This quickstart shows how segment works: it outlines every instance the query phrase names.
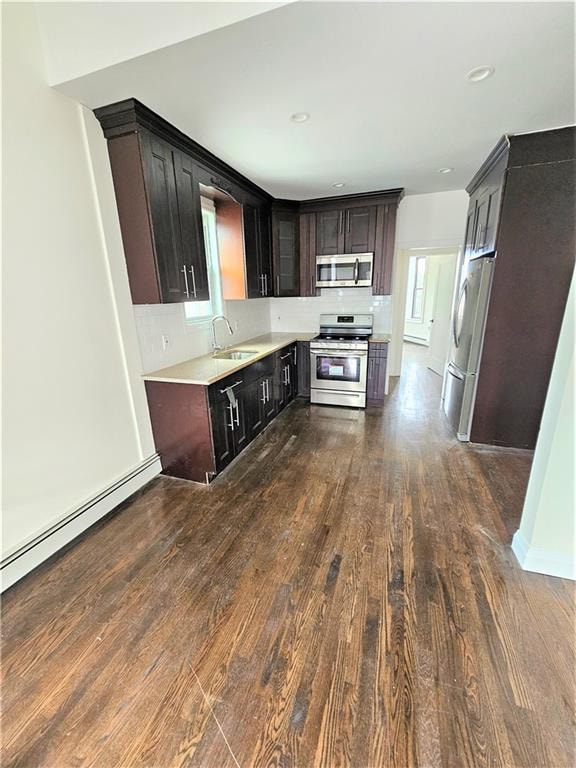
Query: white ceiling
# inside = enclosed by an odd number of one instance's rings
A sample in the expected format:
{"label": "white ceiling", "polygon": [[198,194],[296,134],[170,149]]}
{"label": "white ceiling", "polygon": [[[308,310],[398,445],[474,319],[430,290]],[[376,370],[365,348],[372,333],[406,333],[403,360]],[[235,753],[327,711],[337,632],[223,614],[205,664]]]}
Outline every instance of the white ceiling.
{"label": "white ceiling", "polygon": [[36,6],[43,46],[48,83],[54,85],[214,30],[281,6],[293,0],[240,2],[213,0],[201,2],[118,2],[114,0],[109,2],[71,1],[65,2],[36,2]]}
{"label": "white ceiling", "polygon": [[[570,3],[306,3],[298,2],[90,74],[58,87],[91,108],[134,96],[276,196],[291,198],[306,198],[403,186],[411,194],[463,188],[502,134],[538,130],[574,123],[574,6]],[[482,83],[471,83],[464,78],[470,69],[485,64],[496,67],[495,75]],[[299,125],[289,121],[290,114],[298,111],[310,112],[312,119]],[[447,165],[455,172],[443,176],[436,171]],[[332,182],[346,182],[344,190],[332,189]]]}

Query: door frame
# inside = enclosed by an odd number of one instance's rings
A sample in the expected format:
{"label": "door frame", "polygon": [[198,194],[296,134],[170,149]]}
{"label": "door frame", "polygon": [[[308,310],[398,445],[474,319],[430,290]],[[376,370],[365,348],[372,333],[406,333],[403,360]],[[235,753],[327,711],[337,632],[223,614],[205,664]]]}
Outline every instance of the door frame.
{"label": "door frame", "polygon": [[401,375],[404,328],[406,307],[409,257],[415,255],[456,254],[457,264],[452,294],[451,313],[453,310],[457,287],[459,283],[462,266],[463,249],[461,243],[450,241],[443,245],[430,246],[425,244],[415,246],[398,248],[395,255],[392,280],[392,328],[386,378],[386,392],[388,392],[390,377],[397,377]]}

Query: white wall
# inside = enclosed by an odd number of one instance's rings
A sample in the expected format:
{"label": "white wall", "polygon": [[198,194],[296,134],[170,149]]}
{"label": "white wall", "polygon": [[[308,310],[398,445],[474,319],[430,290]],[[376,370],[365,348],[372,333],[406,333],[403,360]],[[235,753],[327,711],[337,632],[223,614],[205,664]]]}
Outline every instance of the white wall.
{"label": "white wall", "polygon": [[93,126],[84,123],[81,107],[46,85],[34,4],[7,3],[2,6],[3,134],[3,449],[3,556],[12,553],[111,485],[140,467],[154,452],[142,381],[131,369],[138,355],[135,328],[129,304],[118,305],[119,297],[127,298],[128,285],[115,214],[116,229],[104,227],[93,183],[102,170],[103,154],[88,157],[88,141]]}
{"label": "white wall", "polygon": [[388,375],[395,376],[400,375],[402,356],[402,344],[404,328],[408,257],[411,249],[430,249],[459,250],[463,244],[466,216],[469,198],[464,189],[445,192],[407,196],[401,201],[398,212],[396,235],[396,248],[393,277],[392,336],[388,360]]}
{"label": "white wall", "polygon": [[374,315],[374,330],[378,333],[389,333],[391,329],[391,297],[387,296],[380,297],[372,295],[371,288],[347,288],[333,289],[321,289],[321,295],[317,297],[283,298],[276,298],[270,299],[270,316],[271,330],[275,332],[289,331],[302,332],[314,332],[319,330],[320,313],[366,313]]}
{"label": "white wall", "polygon": [[[212,336],[211,323],[191,324],[186,322],[183,304],[138,305],[133,307],[140,347],[142,372],[148,373],[212,351]],[[240,301],[224,301],[223,312],[230,321],[234,332],[233,337],[229,335],[223,322],[218,321],[216,325],[217,340],[224,345],[233,345],[270,331],[270,317],[269,298]],[[162,335],[168,336],[168,347],[164,349],[162,343]]]}
{"label": "white wall", "polygon": [[573,278],[553,367],[519,529],[514,536],[513,549],[522,567],[527,570],[568,578],[576,579],[576,523],[574,426],[575,422],[575,409],[574,404],[575,382],[574,369],[576,280]]}

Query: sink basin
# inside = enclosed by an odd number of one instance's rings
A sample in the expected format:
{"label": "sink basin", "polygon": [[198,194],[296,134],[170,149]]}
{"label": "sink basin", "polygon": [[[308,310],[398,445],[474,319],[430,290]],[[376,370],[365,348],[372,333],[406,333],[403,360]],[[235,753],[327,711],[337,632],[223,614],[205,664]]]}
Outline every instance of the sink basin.
{"label": "sink basin", "polygon": [[218,359],[237,360],[247,359],[259,353],[257,351],[243,350],[226,350],[228,351],[219,352],[213,356]]}

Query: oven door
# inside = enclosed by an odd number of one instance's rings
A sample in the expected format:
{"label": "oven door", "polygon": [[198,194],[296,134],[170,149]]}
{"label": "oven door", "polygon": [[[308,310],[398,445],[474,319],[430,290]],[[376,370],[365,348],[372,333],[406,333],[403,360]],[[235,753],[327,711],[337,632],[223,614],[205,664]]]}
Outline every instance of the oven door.
{"label": "oven door", "polygon": [[367,368],[367,361],[368,355],[366,351],[336,350],[310,350],[311,363],[311,389],[325,389],[342,391],[365,392],[366,388]]}
{"label": "oven door", "polygon": [[373,253],[363,253],[361,254],[351,254],[327,256],[317,256],[316,277],[316,287],[323,287],[372,286]]}

